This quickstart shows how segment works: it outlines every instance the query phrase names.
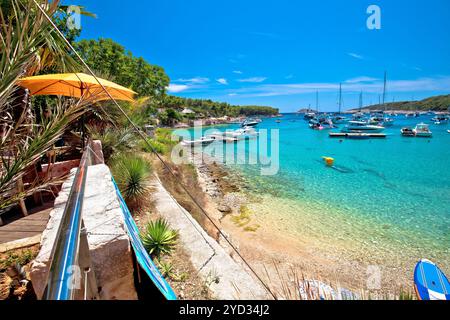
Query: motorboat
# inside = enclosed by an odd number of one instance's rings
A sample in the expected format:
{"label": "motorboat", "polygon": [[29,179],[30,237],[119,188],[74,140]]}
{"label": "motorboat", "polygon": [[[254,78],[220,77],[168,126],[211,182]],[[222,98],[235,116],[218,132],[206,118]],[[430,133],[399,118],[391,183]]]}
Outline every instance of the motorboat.
{"label": "motorboat", "polygon": [[249,139],[256,138],[259,136],[259,132],[258,132],[252,127],[245,127],[234,131],[226,132],[224,135],[227,137],[235,138],[239,140],[244,140]]}
{"label": "motorboat", "polygon": [[320,123],[316,121],[317,122],[313,122],[309,124],[309,126],[311,129],[320,131],[324,130],[324,127],[320,124],[322,123]]}
{"label": "motorboat", "polygon": [[241,128],[249,127],[253,127],[257,126],[260,122],[259,122],[255,120],[248,119],[244,121],[241,126],[243,127]]}
{"label": "motorboat", "polygon": [[201,139],[195,140],[183,140],[181,143],[181,145],[186,147],[203,146],[207,146],[211,144],[217,140],[215,138],[210,136],[211,137],[202,137]]}
{"label": "motorboat", "polygon": [[304,118],[306,120],[311,120],[315,118],[316,116],[317,115],[313,112],[307,112],[309,113],[305,113]]}
{"label": "motorboat", "polygon": [[384,117],[381,115],[374,115],[376,116],[372,116],[369,120],[368,123],[371,125],[378,125],[382,123],[383,121],[384,123]]}
{"label": "motorboat", "polygon": [[345,133],[358,132],[362,132],[379,133],[383,132],[385,129],[385,127],[377,125],[372,125],[365,121],[350,121],[348,125],[341,131]]}
{"label": "motorboat", "polygon": [[419,123],[413,131],[416,137],[432,137],[433,134],[429,128],[429,125],[428,125],[424,123]]}
{"label": "motorboat", "polygon": [[401,131],[402,136],[409,137],[414,137],[415,135],[415,134],[413,129],[409,127],[404,127],[406,128],[402,128]]}
{"label": "motorboat", "polygon": [[437,125],[443,124],[447,124],[449,121],[449,117],[445,115],[440,115],[435,117],[431,120]]}
{"label": "motorboat", "polygon": [[333,116],[332,120],[334,124],[343,124],[348,122],[350,120],[342,116],[338,115],[334,117]]}
{"label": "motorboat", "polygon": [[352,118],[352,121],[360,121],[364,120],[365,116],[364,113],[360,112],[356,113],[355,113]]}
{"label": "motorboat", "polygon": [[309,121],[310,127],[310,128],[318,130],[320,127],[321,129],[319,130],[333,129],[337,128],[336,127],[331,119],[325,116],[322,116],[318,118],[315,118]]}

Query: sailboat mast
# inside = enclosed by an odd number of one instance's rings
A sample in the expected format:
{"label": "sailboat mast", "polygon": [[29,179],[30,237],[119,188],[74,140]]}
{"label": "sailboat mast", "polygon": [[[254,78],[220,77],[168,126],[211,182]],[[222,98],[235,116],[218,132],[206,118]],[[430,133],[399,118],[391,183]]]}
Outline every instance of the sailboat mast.
{"label": "sailboat mast", "polygon": [[339,114],[341,114],[342,108],[342,83],[340,83],[339,96]]}
{"label": "sailboat mast", "polygon": [[359,112],[362,112],[363,102],[363,93],[361,90],[359,101],[359,108],[360,106]]}
{"label": "sailboat mast", "polygon": [[317,91],[316,94],[316,111],[318,114],[319,110],[319,91]]}
{"label": "sailboat mast", "polygon": [[383,111],[386,111],[386,98],[387,82],[387,72],[385,71],[384,77],[384,81],[383,98],[383,106],[385,110]]}

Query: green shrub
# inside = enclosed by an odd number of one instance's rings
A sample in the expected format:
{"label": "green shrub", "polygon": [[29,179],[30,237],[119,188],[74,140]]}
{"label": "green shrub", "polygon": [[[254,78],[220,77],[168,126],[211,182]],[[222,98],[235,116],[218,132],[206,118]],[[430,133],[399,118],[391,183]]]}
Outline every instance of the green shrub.
{"label": "green shrub", "polygon": [[147,226],[145,232],[141,234],[141,238],[144,246],[150,255],[157,257],[160,257],[161,254],[170,254],[173,250],[177,243],[178,237],[178,233],[174,230],[170,228],[166,220],[162,219],[159,219],[154,222],[150,222]]}
{"label": "green shrub", "polygon": [[140,156],[124,154],[115,159],[112,168],[113,175],[124,199],[130,210],[133,212],[140,209],[144,203],[148,198],[150,190],[150,186],[149,184],[152,170],[151,166],[147,160]]}
{"label": "green shrub", "polygon": [[150,153],[154,151],[155,151],[160,154],[166,154],[167,152],[167,148],[161,143],[152,139],[147,139],[148,143],[150,144],[152,148],[149,147],[145,142],[141,140],[140,147],[141,145],[141,150]]}
{"label": "green shrub", "polygon": [[102,142],[102,146],[105,162],[109,163],[112,158],[128,152],[132,150],[136,145],[137,138],[131,129],[120,129],[108,128],[102,132],[97,130],[94,128],[89,128],[90,133],[93,140],[99,140]]}

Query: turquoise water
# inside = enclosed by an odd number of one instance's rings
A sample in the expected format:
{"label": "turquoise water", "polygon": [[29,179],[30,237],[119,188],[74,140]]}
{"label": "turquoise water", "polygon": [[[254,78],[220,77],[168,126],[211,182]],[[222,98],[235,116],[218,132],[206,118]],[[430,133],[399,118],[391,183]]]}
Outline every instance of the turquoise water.
{"label": "turquoise water", "polygon": [[[405,126],[413,127],[420,122],[432,123],[429,115],[414,119],[398,116],[393,127],[386,129],[388,139],[354,140],[330,139],[327,131],[311,131],[301,115],[285,115],[280,123],[276,123],[276,119],[266,119],[257,129],[279,129],[280,143],[280,170],[276,176],[260,176],[260,165],[228,165],[243,176],[249,188],[246,193],[263,197],[255,204],[254,209],[266,218],[284,216],[288,231],[320,241],[322,247],[344,248],[354,256],[356,252],[372,255],[372,260],[379,260],[388,256],[395,260],[403,255],[411,261],[424,257],[433,258],[445,266],[450,266],[450,228],[450,142],[449,125],[430,125],[434,138],[405,138],[400,135],[400,129]],[[339,170],[327,168],[322,160],[323,156],[334,157]],[[240,141],[235,149],[245,150],[247,157],[256,151],[248,151],[248,142]],[[237,128],[237,125],[217,128],[222,131]],[[274,201],[282,210],[274,210]]]}

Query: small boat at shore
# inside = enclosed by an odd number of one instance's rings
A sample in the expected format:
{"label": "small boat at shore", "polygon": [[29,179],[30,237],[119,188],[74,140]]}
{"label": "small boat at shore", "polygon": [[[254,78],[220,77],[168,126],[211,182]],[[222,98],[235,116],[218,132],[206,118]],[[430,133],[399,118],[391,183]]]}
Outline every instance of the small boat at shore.
{"label": "small boat at shore", "polygon": [[181,142],[181,145],[186,147],[203,146],[207,146],[211,144],[217,140],[213,137],[202,137],[201,139],[195,140],[185,140]]}
{"label": "small boat at shore", "polygon": [[429,128],[429,126],[428,125],[424,123],[419,123],[413,131],[416,137],[424,137],[428,138],[432,137],[433,134]]}

